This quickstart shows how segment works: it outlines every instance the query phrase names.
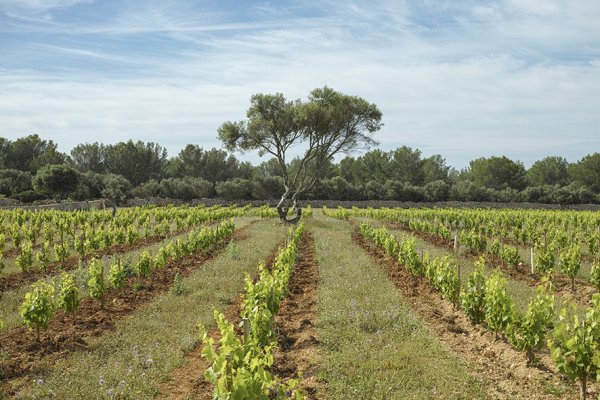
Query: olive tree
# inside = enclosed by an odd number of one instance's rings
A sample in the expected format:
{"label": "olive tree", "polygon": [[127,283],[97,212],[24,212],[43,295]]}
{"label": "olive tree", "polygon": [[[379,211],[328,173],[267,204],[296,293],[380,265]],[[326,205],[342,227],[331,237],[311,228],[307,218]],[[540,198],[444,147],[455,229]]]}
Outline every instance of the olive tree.
{"label": "olive tree", "polygon": [[[228,150],[245,152],[257,150],[260,156],[267,154],[274,156],[279,166],[285,189],[277,206],[278,212],[282,221],[287,221],[286,217],[289,207],[293,206],[296,211],[296,222],[302,213],[298,203],[299,197],[317,183],[322,165],[331,160],[336,153],[347,153],[360,148],[366,148],[376,143],[371,136],[382,127],[382,115],[377,106],[359,97],[342,94],[328,87],[314,89],[308,97],[307,101],[297,100],[288,101],[281,93],[271,94],[255,94],[251,98],[246,121],[232,122],[225,122],[218,128],[218,136]],[[302,146],[301,154],[293,164],[288,162],[289,150],[298,145]]]}

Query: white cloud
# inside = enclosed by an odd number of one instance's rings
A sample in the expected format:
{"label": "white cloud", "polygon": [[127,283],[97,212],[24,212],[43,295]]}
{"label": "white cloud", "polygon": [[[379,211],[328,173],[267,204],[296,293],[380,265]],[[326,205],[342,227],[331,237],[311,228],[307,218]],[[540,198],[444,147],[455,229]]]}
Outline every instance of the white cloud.
{"label": "white cloud", "polygon": [[[592,43],[600,37],[597,29],[584,21],[598,9],[593,3],[553,1],[538,9],[534,2],[507,1],[498,6],[467,3],[445,2],[442,7],[454,13],[451,35],[443,35],[432,27],[423,28],[411,3],[377,2],[323,3],[322,14],[295,16],[295,10],[255,10],[267,20],[232,21],[212,12],[187,16],[186,5],[163,12],[166,6],[155,3],[135,11],[126,7],[112,20],[87,26],[79,22],[73,31],[95,38],[109,35],[112,41],[127,41],[129,35],[153,32],[177,45],[173,48],[157,48],[146,53],[115,51],[109,46],[82,46],[74,32],[69,41],[35,45],[47,54],[67,55],[91,62],[112,62],[124,69],[114,73],[96,68],[69,70],[66,64],[63,72],[0,70],[0,123],[7,137],[14,138],[34,132],[56,141],[65,152],[80,142],[98,141],[110,143],[131,138],[164,144],[174,156],[187,142],[209,147],[217,146],[216,129],[223,121],[242,119],[253,92],[281,92],[290,98],[305,97],[312,88],[328,85],[345,93],[359,95],[376,104],[383,110],[385,127],[378,136],[382,148],[389,149],[406,144],[422,149],[425,154],[441,153],[451,165],[462,167],[475,157],[503,154],[528,163],[549,154],[565,155],[571,162],[599,147],[600,55],[572,44]],[[428,2],[426,16],[439,10],[439,2]],[[67,32],[68,24],[36,28]],[[338,5],[327,13],[330,4]]]}

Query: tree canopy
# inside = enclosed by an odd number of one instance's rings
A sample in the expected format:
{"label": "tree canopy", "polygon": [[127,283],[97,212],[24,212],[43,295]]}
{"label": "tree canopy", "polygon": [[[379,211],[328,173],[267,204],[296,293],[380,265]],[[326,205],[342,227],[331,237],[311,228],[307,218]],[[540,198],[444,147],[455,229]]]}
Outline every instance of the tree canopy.
{"label": "tree canopy", "polygon": [[[259,155],[270,154],[276,158],[280,168],[285,190],[278,205],[283,220],[287,212],[286,203],[290,198],[296,207],[298,196],[315,185],[319,177],[318,172],[322,164],[341,152],[348,152],[375,144],[372,135],[381,128],[382,113],[376,106],[359,97],[342,94],[328,87],[313,89],[306,101],[296,100],[288,101],[281,93],[271,94],[254,94],[251,99],[246,121],[233,122],[229,121],[222,124],[218,131],[218,135],[228,150],[239,151],[258,151]],[[304,152],[293,170],[289,168],[287,161],[290,148],[301,143],[305,145]]]}

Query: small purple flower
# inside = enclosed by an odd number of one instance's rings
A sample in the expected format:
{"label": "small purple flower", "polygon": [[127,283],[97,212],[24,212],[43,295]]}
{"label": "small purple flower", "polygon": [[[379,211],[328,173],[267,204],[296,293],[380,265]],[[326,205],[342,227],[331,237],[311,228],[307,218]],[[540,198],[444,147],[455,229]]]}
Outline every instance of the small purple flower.
{"label": "small purple flower", "polygon": [[145,362],[145,363],[147,367],[151,367],[153,365],[153,361],[152,358],[147,358]]}
{"label": "small purple flower", "polygon": [[41,379],[37,379],[36,382],[37,385],[42,385],[44,384],[44,380],[40,378]]}
{"label": "small purple flower", "polygon": [[104,379],[104,378],[101,377],[99,380],[99,384],[100,386],[104,386],[106,383]]}
{"label": "small purple flower", "polygon": [[113,388],[109,388],[107,391],[107,395],[112,399],[114,395],[114,390]]}

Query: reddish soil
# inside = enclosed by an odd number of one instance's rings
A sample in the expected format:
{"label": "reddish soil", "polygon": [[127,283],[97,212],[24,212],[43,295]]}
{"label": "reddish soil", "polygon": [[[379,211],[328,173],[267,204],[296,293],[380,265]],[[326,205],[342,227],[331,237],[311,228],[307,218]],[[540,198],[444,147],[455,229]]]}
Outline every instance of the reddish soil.
{"label": "reddish soil", "polygon": [[[464,314],[453,310],[452,304],[440,298],[425,279],[413,275],[398,265],[396,261],[372,245],[357,232],[353,232],[353,238],[387,273],[407,302],[420,317],[424,324],[438,338],[447,351],[466,361],[471,367],[470,372],[486,383],[487,399],[578,399],[578,386],[565,381],[556,370],[546,351],[538,355],[539,361],[538,366],[528,366],[526,355],[513,349],[508,343],[496,339],[492,333],[480,325],[473,326]],[[551,387],[557,388],[563,393],[561,397],[548,393]],[[596,398],[599,392],[597,387],[592,387],[589,398]]]}
{"label": "reddish soil", "polygon": [[[45,272],[39,269],[31,269],[24,272],[16,272],[9,274],[0,276],[0,293],[5,292],[19,288],[43,278],[51,277],[62,271],[67,271],[77,268],[79,260],[77,256],[71,256],[64,263],[58,262],[52,262]],[[164,240],[166,236],[159,235],[141,239],[132,244],[115,245],[105,249],[86,255],[85,260],[89,260],[94,257],[98,258],[107,255],[121,254],[149,246]],[[193,228],[184,228],[172,233],[169,237],[180,235]]]}
{"label": "reddish soil", "polygon": [[[562,274],[555,274],[551,280],[555,286],[555,294],[562,299],[582,307],[590,307],[592,304],[591,299],[593,294],[597,292],[596,288],[588,282],[579,278],[575,278],[575,292],[571,288],[571,279]],[[529,286],[534,288],[540,284],[541,279],[541,275],[537,273],[532,274],[528,266],[521,264],[516,267],[511,267],[502,262],[499,258],[486,255],[487,262],[502,270],[509,277],[514,280],[519,281]],[[431,244],[453,252],[453,241],[442,239],[436,235],[422,232],[412,231],[407,226],[400,224],[384,223],[388,228],[408,231]],[[462,255],[473,260],[479,259],[479,255],[467,254]]]}
{"label": "reddish soil", "polygon": [[317,399],[322,397],[317,377],[319,365],[318,348],[318,342],[315,325],[317,311],[319,278],[318,266],[316,262],[315,243],[313,235],[306,231],[299,247],[299,257],[289,284],[290,292],[288,296],[283,302],[276,318],[276,326],[279,346],[274,355],[275,360],[273,372],[285,380],[292,379],[300,379],[299,389],[305,393],[307,399]]}
{"label": "reddish soil", "polygon": [[[0,359],[0,387],[8,388],[7,382],[35,373],[42,363],[49,364],[75,351],[86,348],[88,338],[96,338],[115,329],[116,322],[147,304],[154,298],[172,287],[175,275],[187,276],[205,262],[215,256],[229,241],[226,240],[208,252],[198,253],[168,264],[164,269],[153,272],[152,276],[140,282],[135,278],[129,278],[124,288],[118,290],[110,289],[105,296],[105,306],[102,310],[100,303],[89,298],[82,299],[75,321],[61,310],[57,312],[47,331],[42,332],[40,343],[36,340],[35,335],[22,326],[1,333],[0,340],[2,350],[7,356]],[[249,225],[232,234],[232,240],[240,240],[246,237]]]}
{"label": "reddish soil", "polygon": [[[209,363],[201,356],[203,344],[199,341],[194,349],[186,355],[182,365],[171,372],[170,379],[162,384],[157,388],[157,393],[156,398],[167,399],[176,399],[178,400],[191,398],[205,400],[211,400],[214,386],[203,378],[204,371],[210,367]],[[243,331],[239,329],[241,306],[243,292],[238,294],[233,303],[222,312],[227,320],[234,323],[239,335],[243,335]],[[265,263],[268,269],[272,268],[273,264],[281,246],[285,244],[283,240],[270,254]],[[213,326],[208,333],[214,340],[217,345],[221,337],[220,333],[216,326]],[[254,279],[259,278],[255,275]]]}

